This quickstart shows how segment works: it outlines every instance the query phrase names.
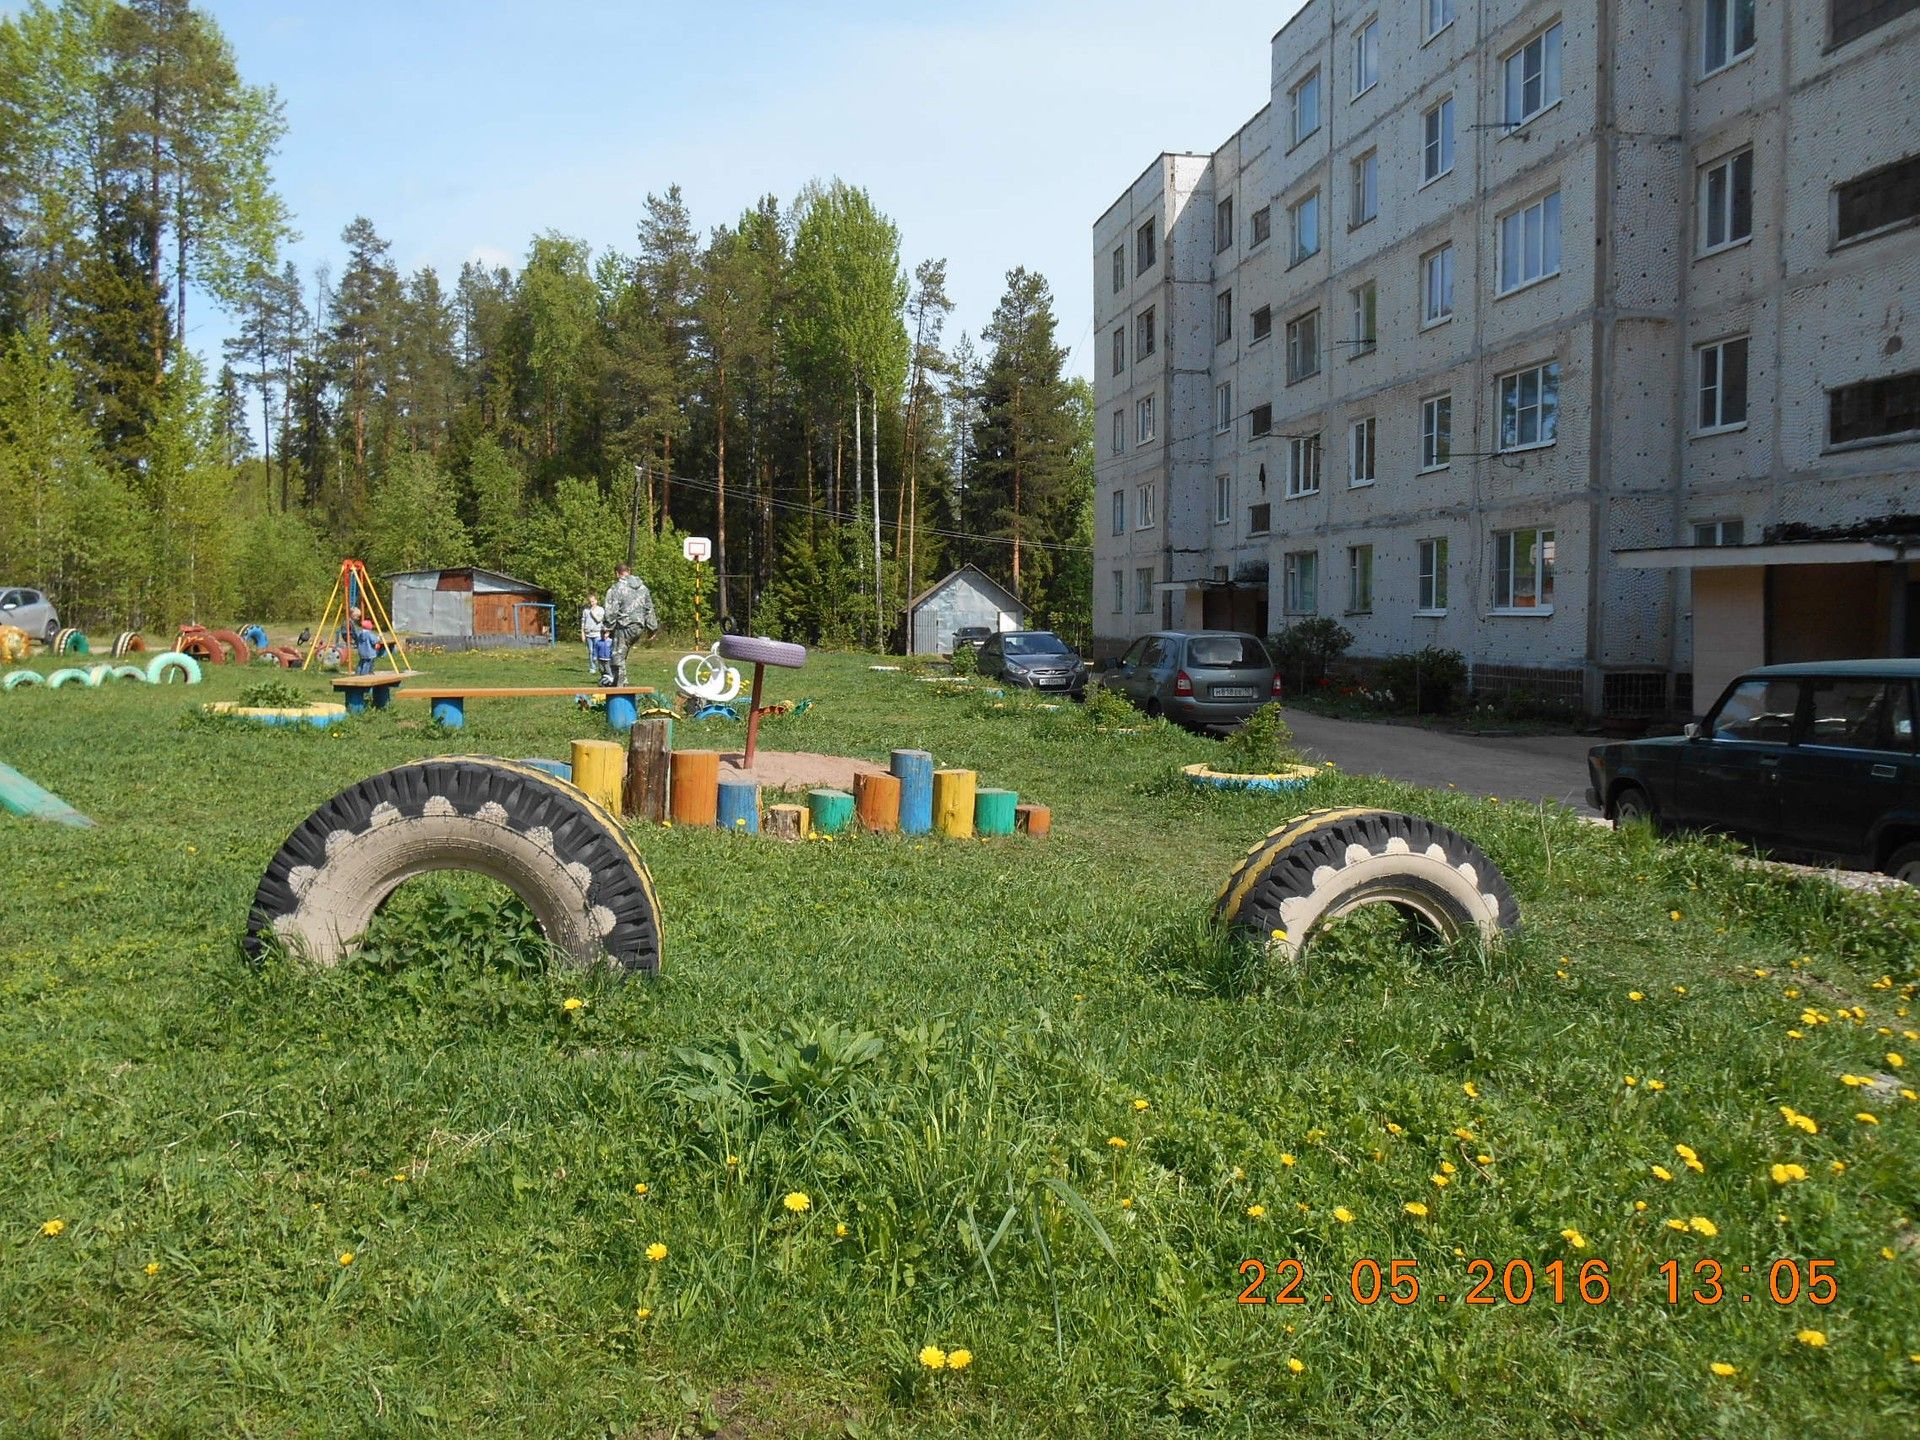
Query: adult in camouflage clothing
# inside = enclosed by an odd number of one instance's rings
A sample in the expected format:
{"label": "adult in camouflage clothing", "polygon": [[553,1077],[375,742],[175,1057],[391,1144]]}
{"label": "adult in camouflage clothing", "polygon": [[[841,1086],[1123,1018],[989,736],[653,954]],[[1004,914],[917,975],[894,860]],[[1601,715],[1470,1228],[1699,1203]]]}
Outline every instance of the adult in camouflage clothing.
{"label": "adult in camouflage clothing", "polygon": [[633,645],[651,637],[659,628],[658,616],[648,586],[623,563],[616,566],[616,582],[607,592],[604,609],[612,644],[611,667],[612,685],[627,686],[627,655]]}

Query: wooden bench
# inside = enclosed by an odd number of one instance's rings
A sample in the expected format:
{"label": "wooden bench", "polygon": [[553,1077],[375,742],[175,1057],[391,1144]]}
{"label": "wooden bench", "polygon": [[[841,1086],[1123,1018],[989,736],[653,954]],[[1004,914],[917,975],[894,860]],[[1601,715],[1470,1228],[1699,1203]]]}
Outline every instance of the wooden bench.
{"label": "wooden bench", "polygon": [[464,702],[471,698],[551,697],[583,695],[600,695],[606,698],[607,719],[610,727],[617,730],[630,730],[637,717],[636,697],[656,695],[655,688],[646,686],[604,687],[553,686],[521,687],[439,686],[408,689],[402,692],[403,698],[428,700],[433,719],[447,729],[461,728],[464,724]]}
{"label": "wooden bench", "polygon": [[416,677],[417,671],[377,673],[369,675],[336,677],[331,683],[333,690],[341,694],[348,711],[355,714],[363,713],[367,709],[370,698],[373,708],[386,708],[394,691],[407,680]]}

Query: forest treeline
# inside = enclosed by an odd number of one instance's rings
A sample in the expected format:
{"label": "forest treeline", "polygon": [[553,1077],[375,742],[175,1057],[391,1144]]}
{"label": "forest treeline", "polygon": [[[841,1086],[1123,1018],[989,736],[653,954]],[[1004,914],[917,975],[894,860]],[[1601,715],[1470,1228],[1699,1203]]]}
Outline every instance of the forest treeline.
{"label": "forest treeline", "polygon": [[[697,585],[736,627],[816,642],[883,643],[897,636],[906,599],[958,562],[976,563],[1063,630],[1085,630],[1091,570],[1092,395],[1067,377],[1046,280],[1018,267],[982,336],[949,342],[945,261],[904,268],[899,230],[863,190],[836,179],[808,182],[788,204],[771,197],[702,236],[677,185],[637,200],[632,250],[600,249],[551,230],[534,236],[518,268],[466,262],[450,283],[429,267],[403,273],[371,219],[352,220],[333,259],[304,272],[283,256],[295,229],[271,172],[286,125],[272,88],[248,83],[215,21],[184,0],[38,0],[0,22],[0,582],[43,586],[74,621],[161,629],[183,620],[301,618],[323,598],[341,555],[358,554],[377,572],[475,562],[538,582],[571,606],[633,548],[671,626],[686,623]],[[710,535],[715,563],[697,570],[680,559],[681,535]],[[187,342],[201,325],[230,335],[211,366]]]}

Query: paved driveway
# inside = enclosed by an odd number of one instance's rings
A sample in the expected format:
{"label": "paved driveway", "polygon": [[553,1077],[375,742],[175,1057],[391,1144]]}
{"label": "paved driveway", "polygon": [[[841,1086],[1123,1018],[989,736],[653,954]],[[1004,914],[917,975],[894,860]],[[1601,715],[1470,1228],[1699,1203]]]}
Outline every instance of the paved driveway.
{"label": "paved driveway", "polygon": [[1556,800],[1586,814],[1595,814],[1585,801],[1587,751],[1596,741],[1586,737],[1557,735],[1474,737],[1396,724],[1335,719],[1289,707],[1284,714],[1302,748],[1315,760],[1330,760],[1348,772],[1377,774],[1441,790],[1451,784],[1465,792],[1518,801]]}

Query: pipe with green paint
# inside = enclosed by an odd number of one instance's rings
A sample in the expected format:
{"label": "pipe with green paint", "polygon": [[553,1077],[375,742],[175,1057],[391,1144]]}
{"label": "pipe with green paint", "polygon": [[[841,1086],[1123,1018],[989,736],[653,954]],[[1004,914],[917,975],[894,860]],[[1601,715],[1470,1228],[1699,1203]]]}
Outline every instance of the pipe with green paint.
{"label": "pipe with green paint", "polygon": [[24,817],[42,819],[76,828],[93,828],[95,822],[5,763],[0,761],[0,808]]}

